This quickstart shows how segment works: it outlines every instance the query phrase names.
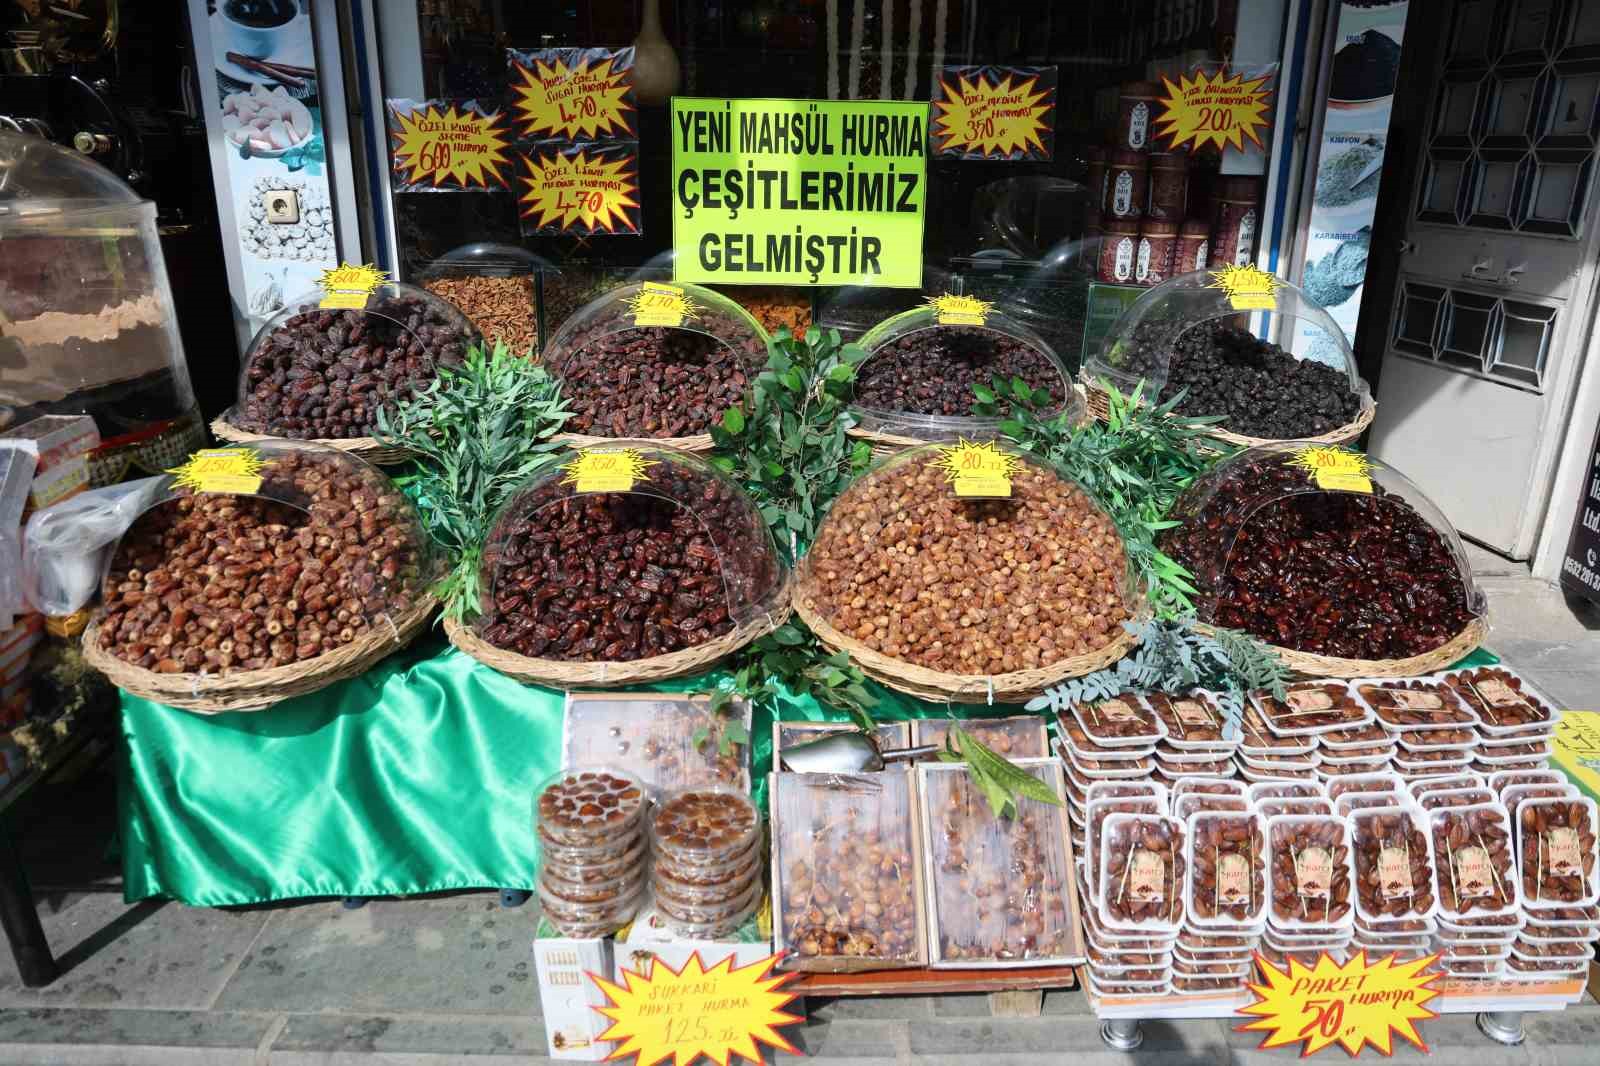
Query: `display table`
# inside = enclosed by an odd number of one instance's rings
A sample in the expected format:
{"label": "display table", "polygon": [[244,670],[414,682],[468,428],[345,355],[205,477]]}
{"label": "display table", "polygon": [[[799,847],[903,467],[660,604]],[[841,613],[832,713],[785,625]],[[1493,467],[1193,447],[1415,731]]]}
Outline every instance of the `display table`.
{"label": "display table", "polygon": [[[122,721],[128,757],[121,796],[125,889],[129,902],[160,895],[203,906],[239,905],[295,898],[404,895],[470,888],[530,888],[537,856],[530,806],[537,782],[558,768],[564,694],[510,680],[451,648],[433,633],[363,676],[259,711],[201,715],[122,695]],[[1016,708],[931,704],[874,686],[880,719],[1015,714]],[[757,800],[763,803],[770,760],[772,714],[757,711],[751,732]],[[839,718],[809,699],[780,694],[777,716],[785,720]],[[658,691],[706,690],[727,676],[716,672],[645,687]]]}

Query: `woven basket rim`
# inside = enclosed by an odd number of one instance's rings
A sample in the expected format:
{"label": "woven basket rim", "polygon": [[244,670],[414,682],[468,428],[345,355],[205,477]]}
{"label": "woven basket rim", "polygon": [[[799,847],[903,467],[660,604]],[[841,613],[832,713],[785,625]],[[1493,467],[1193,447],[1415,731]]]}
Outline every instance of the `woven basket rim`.
{"label": "woven basket rim", "polygon": [[159,703],[204,712],[264,710],[282,700],[314,692],[334,682],[359,675],[415,638],[439,604],[438,597],[430,591],[419,596],[413,604],[394,615],[380,615],[389,625],[376,625],[364,636],[321,655],[284,666],[214,675],[189,673],[163,674],[125,662],[101,646],[99,640],[101,616],[97,616],[84,631],[82,648],[87,663],[104,673],[119,688]]}
{"label": "woven basket rim", "polygon": [[654,438],[640,437],[610,437],[573,433],[560,433],[550,439],[555,442],[576,448],[593,447],[607,445],[634,445],[646,447],[669,447],[693,453],[710,451],[713,447],[712,435],[708,432],[684,437]]}
{"label": "woven basket rim", "polygon": [[[938,443],[950,443],[957,439],[955,436],[927,439],[906,436],[879,430],[864,429],[858,424],[847,428],[847,436],[868,441],[875,446],[890,446],[896,448],[906,448]],[[1093,421],[1096,415],[1089,407],[1086,386],[1081,382],[1069,382],[1071,386],[1085,404],[1083,416],[1080,425]],[[1003,439],[1009,439],[996,428],[992,432]],[[983,434],[991,432],[990,427],[984,427]]]}
{"label": "woven basket rim", "polygon": [[574,662],[535,658],[498,648],[481,638],[472,626],[447,617],[444,621],[445,634],[453,646],[489,668],[521,682],[564,688],[570,686],[606,688],[662,680],[694,673],[782,626],[791,615],[792,580],[780,591],[772,609],[717,638],[691,648],[647,658],[625,661]]}
{"label": "woven basket rim", "polygon": [[410,449],[384,444],[374,437],[300,439],[252,432],[237,427],[227,420],[236,408],[231,407],[211,422],[210,429],[218,439],[237,444],[252,444],[266,442],[318,445],[345,452],[378,465],[390,465],[403,462],[413,454]]}
{"label": "woven basket rim", "polygon": [[[1347,679],[1371,677],[1395,678],[1420,676],[1436,672],[1456,662],[1481,646],[1488,633],[1488,623],[1485,617],[1474,617],[1459,633],[1432,651],[1401,659],[1377,660],[1361,660],[1319,655],[1270,644],[1265,645],[1287,666],[1298,673],[1311,677]],[[1212,626],[1197,622],[1196,628],[1203,632],[1212,632]]]}
{"label": "woven basket rim", "polygon": [[[1033,669],[994,675],[966,675],[937,671],[888,656],[833,627],[815,606],[809,586],[797,581],[794,599],[794,612],[829,648],[845,651],[861,670],[888,686],[917,696],[929,693],[948,698],[983,697],[992,702],[1023,702],[1057,682],[1099,670],[1123,657],[1136,644],[1136,637],[1121,627],[1115,639],[1096,650]],[[1136,622],[1141,615],[1135,614],[1127,620]]]}
{"label": "woven basket rim", "polygon": [[[1295,443],[1324,444],[1344,444],[1359,437],[1375,420],[1376,402],[1369,389],[1361,394],[1361,407],[1355,419],[1344,425],[1319,435],[1299,438],[1263,438],[1247,436],[1216,427],[1209,427],[1203,431],[1206,436],[1237,447],[1248,448],[1272,444]],[[1080,371],[1080,384],[1086,389],[1088,396],[1088,409],[1093,417],[1103,421],[1109,416],[1107,396],[1099,384],[1082,377]]]}

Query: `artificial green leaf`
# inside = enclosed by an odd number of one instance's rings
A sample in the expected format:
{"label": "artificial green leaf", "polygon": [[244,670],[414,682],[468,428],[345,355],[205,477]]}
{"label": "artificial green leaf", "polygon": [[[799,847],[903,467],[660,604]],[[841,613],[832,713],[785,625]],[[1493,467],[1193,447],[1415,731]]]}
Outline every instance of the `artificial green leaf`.
{"label": "artificial green leaf", "polygon": [[722,420],[722,426],[729,434],[737,435],[743,432],[745,428],[745,420],[743,412],[738,407],[731,407],[724,412]]}

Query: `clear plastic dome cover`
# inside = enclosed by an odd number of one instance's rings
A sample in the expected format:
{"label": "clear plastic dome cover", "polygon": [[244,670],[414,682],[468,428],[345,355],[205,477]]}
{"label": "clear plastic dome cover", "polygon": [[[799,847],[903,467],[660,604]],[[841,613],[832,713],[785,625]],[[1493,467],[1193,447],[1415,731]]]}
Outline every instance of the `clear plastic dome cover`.
{"label": "clear plastic dome cover", "polygon": [[371,436],[380,407],[405,398],[435,379],[439,366],[460,366],[469,347],[483,342],[476,328],[456,306],[426,290],[403,283],[387,282],[376,287],[361,310],[320,308],[321,289],[288,302],[257,331],[241,365],[237,404],[228,417],[231,424],[246,431],[294,439],[343,439]]}
{"label": "clear plastic dome cover", "polygon": [[1036,261],[981,255],[960,262],[959,293],[991,301],[999,312],[1032,330],[1047,342],[1070,374],[1076,372],[1082,359],[1089,307],[1088,290],[1098,260],[1100,237],[1064,240],[1052,246]]}
{"label": "clear plastic dome cover", "polygon": [[480,241],[459,246],[434,260],[417,273],[419,278],[482,276],[495,277],[515,277],[551,272],[557,269],[550,261],[520,246],[488,241]]}
{"label": "clear plastic dome cover", "polygon": [[821,329],[836,329],[845,340],[858,338],[887,318],[919,306],[930,297],[949,292],[959,292],[954,274],[931,263],[924,263],[921,288],[893,288],[873,286],[850,286],[819,290],[816,305],[816,323]]}
{"label": "clear plastic dome cover", "polygon": [[[491,523],[480,569],[481,604],[475,630],[490,644],[536,658],[569,661],[624,661],[685,650],[729,634],[735,628],[776,618],[782,608],[789,575],[757,506],[730,477],[695,455],[662,445],[605,445],[565,453],[519,488]],[[616,453],[637,457],[636,478],[626,491],[579,491],[574,466],[581,456]]]}
{"label": "clear plastic dome cover", "polygon": [[143,200],[105,167],[82,155],[33,136],[0,132],[0,366],[0,405],[19,423],[43,414],[88,414],[95,418],[103,439],[126,438],[155,443],[173,436],[190,442],[155,457],[136,447],[131,461],[154,472],[182,457],[199,439],[200,427],[174,311],[153,203]]}
{"label": "clear plastic dome cover", "polygon": [[[1396,529],[1412,515],[1422,521],[1397,532],[1419,573],[1426,570],[1459,583],[1461,608],[1471,617],[1484,618],[1488,608],[1454,526],[1410,479],[1380,460],[1335,448],[1313,448],[1301,442],[1277,442],[1246,449],[1220,463],[1181,495],[1169,517],[1181,524],[1164,535],[1161,548],[1193,573],[1200,592],[1197,603],[1200,620],[1239,627],[1228,612],[1235,597],[1291,628],[1311,622],[1308,612],[1339,591],[1328,584],[1299,590],[1307,602],[1300,605],[1286,598],[1267,604],[1253,603],[1252,579],[1267,577],[1267,571],[1293,578],[1296,566],[1308,567],[1317,555],[1335,548],[1314,546],[1310,537],[1283,536],[1245,559],[1236,559],[1242,536],[1270,513],[1267,509],[1291,500],[1346,500],[1364,510],[1348,514],[1317,511],[1317,521],[1361,538],[1361,530],[1375,524]],[[1375,535],[1363,546],[1343,550],[1336,572],[1348,575],[1354,597],[1400,615],[1417,615],[1412,621],[1423,629],[1438,623],[1432,598],[1406,587],[1388,587],[1362,568],[1381,548]],[[1336,453],[1363,470],[1370,492],[1362,486],[1360,474],[1349,481],[1316,472],[1319,457]],[[1256,633],[1272,643],[1289,644],[1271,634]],[[1458,625],[1442,635],[1441,644],[1462,628]],[[1344,624],[1355,627],[1359,620],[1350,616]]]}
{"label": "clear plastic dome cover", "polygon": [[988,388],[995,377],[1007,382],[1019,376],[1033,389],[1047,391],[1053,400],[1050,410],[1065,410],[1074,423],[1081,419],[1085,407],[1058,355],[1036,332],[1004,313],[989,310],[981,325],[946,324],[937,309],[926,305],[901,313],[877,325],[857,342],[870,353],[857,372],[854,401],[850,408],[861,430],[929,441],[998,436],[1001,419],[967,414],[977,400],[972,385]]}
{"label": "clear plastic dome cover", "polygon": [[[1327,365],[1340,375],[1363,409],[1372,405],[1370,390],[1359,374],[1354,355],[1341,327],[1299,287],[1275,278],[1272,310],[1240,310],[1221,283],[1223,272],[1206,270],[1180,275],[1151,288],[1125,310],[1096,354],[1090,356],[1083,370],[1091,384],[1106,379],[1126,395],[1144,380],[1144,396],[1165,399],[1177,389],[1170,366],[1181,347],[1213,342],[1200,340],[1206,332],[1229,331],[1228,346],[1237,346],[1239,333],[1247,333],[1267,347],[1256,351],[1262,355],[1274,349],[1294,359]],[[1190,414],[1208,413],[1191,409]]]}

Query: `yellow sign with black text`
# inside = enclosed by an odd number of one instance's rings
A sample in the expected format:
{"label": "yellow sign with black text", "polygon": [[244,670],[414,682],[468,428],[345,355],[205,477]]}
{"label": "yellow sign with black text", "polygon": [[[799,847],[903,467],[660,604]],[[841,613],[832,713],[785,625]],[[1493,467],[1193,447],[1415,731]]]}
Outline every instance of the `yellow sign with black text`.
{"label": "yellow sign with black text", "polygon": [[1553,765],[1590,797],[1600,803],[1600,711],[1566,711],[1556,726],[1552,756]]}
{"label": "yellow sign with black text", "polygon": [[1427,986],[1444,975],[1435,967],[1436,954],[1400,964],[1393,954],[1369,960],[1365,951],[1357,951],[1342,965],[1323,952],[1310,969],[1291,957],[1282,971],[1256,953],[1255,959],[1262,982],[1248,985],[1257,998],[1238,1012],[1255,1017],[1234,1031],[1264,1033],[1259,1050],[1301,1045],[1300,1058],[1305,1058],[1337,1043],[1353,1058],[1369,1045],[1390,1056],[1396,1035],[1426,1053],[1428,1049],[1414,1023],[1437,1016],[1424,1005],[1441,993]]}

